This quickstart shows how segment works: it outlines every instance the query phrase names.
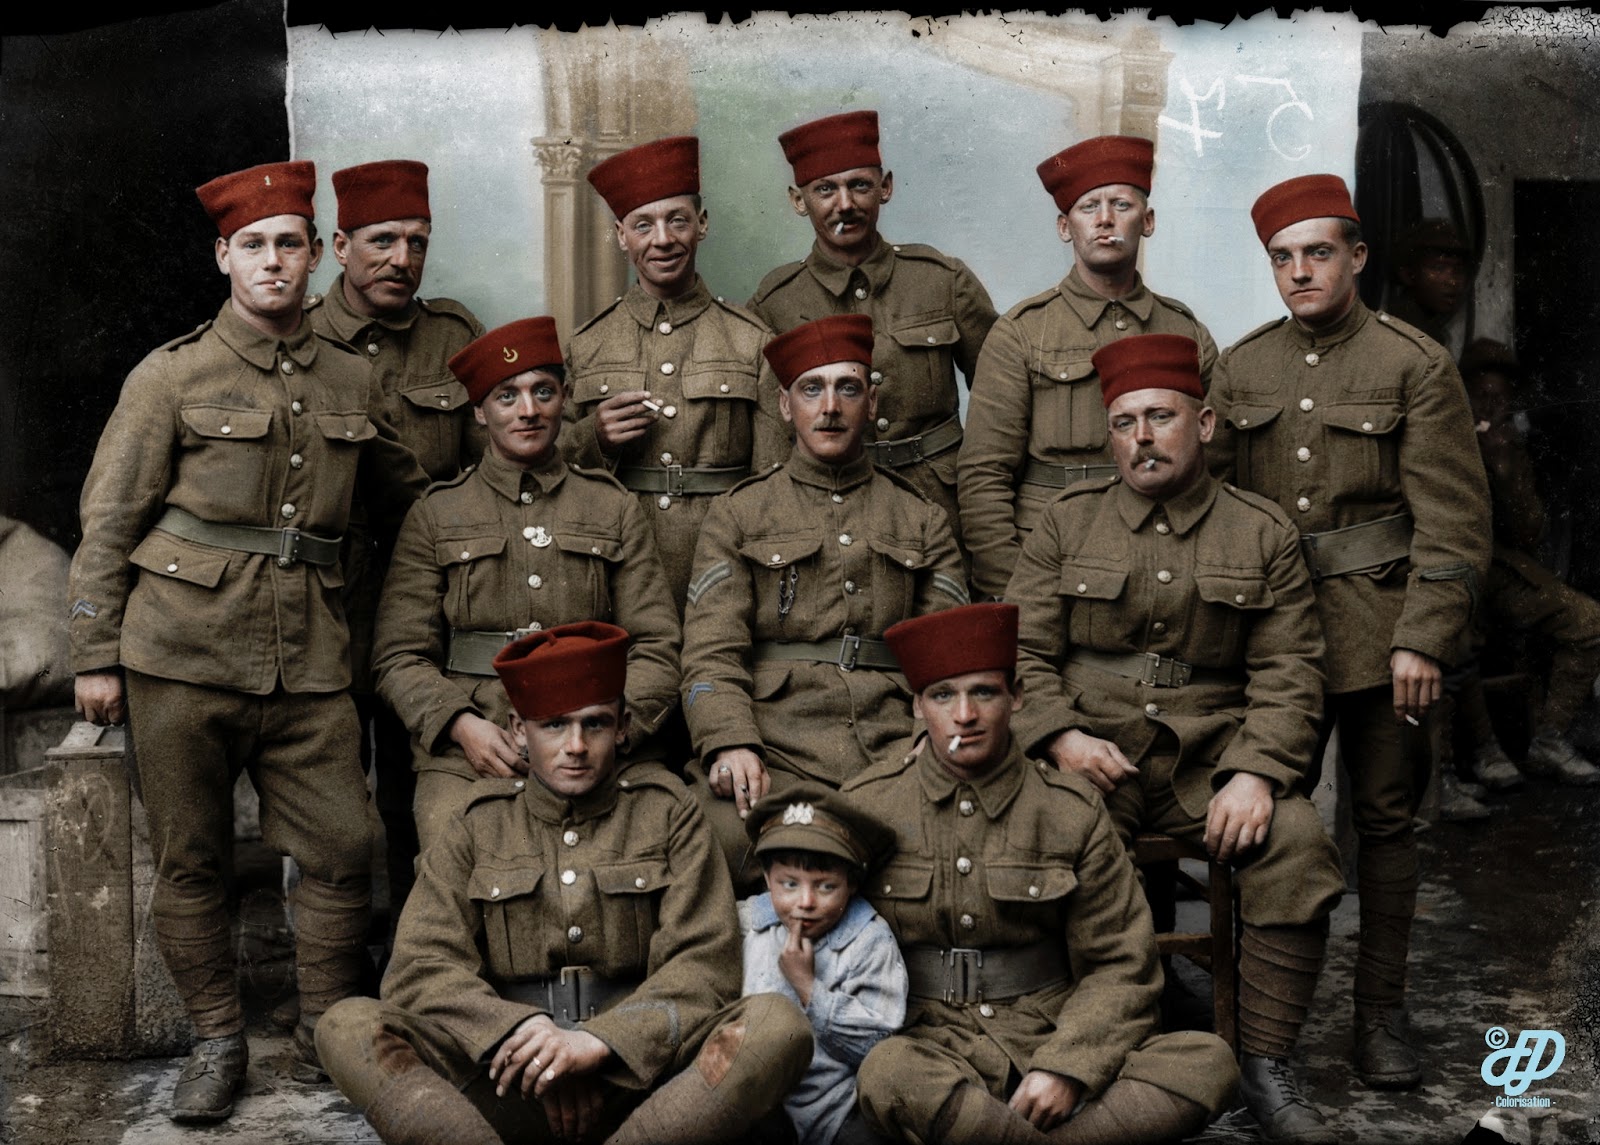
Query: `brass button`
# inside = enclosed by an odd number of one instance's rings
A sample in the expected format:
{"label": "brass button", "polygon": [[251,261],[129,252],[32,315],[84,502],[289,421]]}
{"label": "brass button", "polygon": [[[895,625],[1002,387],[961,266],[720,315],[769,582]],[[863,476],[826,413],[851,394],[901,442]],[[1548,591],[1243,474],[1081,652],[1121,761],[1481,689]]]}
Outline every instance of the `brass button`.
{"label": "brass button", "polygon": [[1166,521],[1156,522],[1155,529],[1158,534],[1165,536],[1171,534],[1171,527]]}
{"label": "brass button", "polygon": [[1170,584],[1173,578],[1172,573],[1168,570],[1162,569],[1157,572],[1156,579],[1163,584]]}
{"label": "brass button", "polygon": [[1249,423],[1249,418],[1241,418],[1238,423],[1241,428],[1248,427]]}
{"label": "brass button", "polygon": [[599,393],[604,394],[609,393],[609,384],[603,382],[599,387]]}
{"label": "brass button", "polygon": [[296,453],[290,456],[289,461],[291,468],[298,470],[304,465],[303,458],[300,454]]}
{"label": "brass button", "polygon": [[470,558],[470,552],[467,550],[463,550],[460,555],[460,560],[466,560]]}
{"label": "brass button", "polygon": [[579,841],[579,836],[577,832],[572,830],[566,830],[562,837],[563,843],[567,846],[575,846]]}
{"label": "brass button", "polygon": [[976,921],[971,914],[962,914],[959,919],[960,926],[965,929],[975,929]]}
{"label": "brass button", "polygon": [[637,876],[634,881],[634,885],[636,889],[643,889],[646,885],[646,879],[642,876]]}
{"label": "brass button", "polygon": [[542,623],[537,621],[532,621],[527,627],[529,631],[538,631],[542,630]]}
{"label": "brass button", "polygon": [[290,566],[292,562],[290,558],[286,557],[279,557],[275,560],[279,568],[286,568]]}
{"label": "brass button", "polygon": [[832,502],[838,504],[843,503],[844,497],[838,493],[833,493],[830,498]]}
{"label": "brass button", "polygon": [[876,425],[878,430],[883,431],[888,429],[890,424],[888,418],[881,417],[877,419]]}
{"label": "brass button", "polygon": [[292,518],[296,512],[295,506],[291,503],[286,503],[280,508],[281,515],[285,518]]}
{"label": "brass button", "polygon": [[291,410],[293,414],[300,415],[303,411],[302,403],[298,400],[291,401]]}
{"label": "brass button", "polygon": [[374,342],[368,344],[366,348],[369,355],[375,355],[379,353],[379,345]]}
{"label": "brass button", "polygon": [[1309,397],[1305,397],[1300,400],[1299,407],[1303,412],[1310,412],[1314,409],[1315,403],[1313,399]]}
{"label": "brass button", "polygon": [[973,802],[967,799],[962,799],[958,805],[958,811],[963,816],[971,816],[974,812],[975,808]]}
{"label": "brass button", "polygon": [[846,533],[840,535],[838,539],[840,545],[848,547],[853,543],[853,539],[851,535]]}
{"label": "brass button", "polygon": [[982,1003],[979,1008],[980,1015],[985,1018],[993,1018],[995,1014],[993,1006],[987,1003]]}
{"label": "brass button", "polygon": [[1034,885],[1030,885],[1027,890],[1029,897],[1035,899],[1039,898],[1042,892],[1038,886]]}
{"label": "brass button", "polygon": [[673,462],[673,455],[669,452],[663,452],[660,456],[661,465],[670,466]]}
{"label": "brass button", "polygon": [[1305,355],[1305,361],[1307,365],[1314,367],[1318,365],[1320,361],[1319,355],[1315,352],[1310,352]]}
{"label": "brass button", "polygon": [[660,367],[660,372],[664,375],[672,375],[675,371],[675,365],[670,362],[665,362]]}
{"label": "brass button", "polygon": [[724,393],[730,393],[730,387],[727,383],[723,383],[719,385],[719,392]]}
{"label": "brass button", "polygon": [[281,363],[281,369],[284,374],[289,375],[294,373],[294,364],[290,361],[286,360]]}
{"label": "brass button", "polygon": [[355,435],[353,430],[346,429],[345,433],[345,437],[353,439]]}
{"label": "brass button", "polygon": [[778,553],[773,553],[769,559],[772,564],[779,564],[782,560],[782,556]]}
{"label": "brass button", "polygon": [[926,340],[929,345],[936,344],[937,340],[934,336],[929,335]]}
{"label": "brass button", "polygon": [[542,578],[537,574],[533,574],[528,577],[527,582],[531,588],[538,589],[542,587]]}
{"label": "brass button", "polygon": [[864,287],[857,287],[854,293],[855,297],[859,300],[865,300],[868,296],[868,290]]}
{"label": "brass button", "polygon": [[663,494],[658,499],[658,508],[662,510],[666,510],[670,508],[672,500],[669,495]]}
{"label": "brass button", "polygon": [[224,425],[220,427],[220,432],[225,435],[231,434],[232,430],[230,425]]}
{"label": "brass button", "polygon": [[910,558],[906,558],[904,562],[905,566],[909,568],[915,568],[915,563],[914,559]]}
{"label": "brass button", "polygon": [[497,898],[500,894],[500,888],[496,887],[491,887],[491,898]]}
{"label": "brass button", "polygon": [[892,884],[884,883],[882,889],[882,893],[887,894],[892,892]]}
{"label": "brass button", "polygon": [[1361,425],[1362,432],[1371,432],[1374,427],[1373,423],[1369,421],[1363,421]]}
{"label": "brass button", "polygon": [[438,401],[441,408],[447,408],[449,404],[449,398],[443,395],[439,395]]}
{"label": "brass button", "polygon": [[581,928],[577,926],[571,926],[567,932],[567,938],[570,943],[576,943],[581,941],[583,937],[583,932]]}
{"label": "brass button", "polygon": [[1114,322],[1115,328],[1120,331],[1125,331],[1127,328],[1127,324],[1125,320],[1119,319]]}
{"label": "brass button", "polygon": [[969,858],[962,856],[956,862],[956,870],[962,875],[966,875],[970,874],[973,868],[973,864]]}
{"label": "brass button", "polygon": [[874,383],[881,383],[883,379],[882,371],[872,370],[869,376],[869,380]]}
{"label": "brass button", "polygon": [[1160,710],[1158,705],[1152,702],[1145,705],[1145,714],[1149,717],[1154,717],[1160,714]]}
{"label": "brass button", "polygon": [[522,504],[531,504],[533,499],[532,493],[528,491],[524,491],[519,494],[519,499]]}
{"label": "brass button", "polygon": [[674,405],[667,405],[661,411],[664,416],[670,419],[676,416],[677,410]]}
{"label": "brass button", "polygon": [[1303,463],[1309,461],[1311,457],[1311,451],[1306,447],[1297,448],[1296,454],[1297,460]]}
{"label": "brass button", "polygon": [[1076,591],[1081,594],[1087,592],[1087,586],[1086,582],[1080,582],[1076,587]]}
{"label": "brass button", "polygon": [[538,532],[537,528],[533,526],[527,526],[521,531],[525,539],[532,540]]}
{"label": "brass button", "polygon": [[167,567],[167,572],[172,573],[178,572],[178,563],[169,563]]}
{"label": "brass button", "polygon": [[1242,605],[1246,602],[1246,598],[1244,594],[1236,594],[1234,598],[1236,603]]}
{"label": "brass button", "polygon": [[853,594],[857,592],[857,586],[853,580],[847,580],[843,587],[846,594]]}
{"label": "brass button", "polygon": [[1309,499],[1303,496],[1297,499],[1296,504],[1297,509],[1302,512],[1308,512],[1311,508],[1311,503]]}
{"label": "brass button", "polygon": [[563,885],[573,885],[576,881],[576,874],[574,870],[568,869],[561,872],[560,879]]}
{"label": "brass button", "polygon": [[594,555],[599,555],[601,549],[597,546],[591,546],[591,553]]}
{"label": "brass button", "polygon": [[1153,623],[1152,628],[1153,632],[1160,634],[1165,632],[1167,627],[1163,621],[1157,621]]}
{"label": "brass button", "polygon": [[514,787],[519,790],[523,789],[526,785],[524,780],[518,780],[514,782]]}
{"label": "brass button", "polygon": [[673,332],[673,326],[669,321],[662,321],[657,328],[660,334],[667,335]]}

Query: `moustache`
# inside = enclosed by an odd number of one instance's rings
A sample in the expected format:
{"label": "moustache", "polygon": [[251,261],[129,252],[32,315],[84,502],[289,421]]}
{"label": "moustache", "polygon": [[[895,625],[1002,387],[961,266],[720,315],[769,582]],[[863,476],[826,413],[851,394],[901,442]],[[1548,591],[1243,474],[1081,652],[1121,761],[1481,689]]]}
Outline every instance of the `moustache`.
{"label": "moustache", "polygon": [[1140,448],[1133,459],[1136,466],[1142,464],[1148,469],[1153,469],[1156,462],[1171,462],[1171,457],[1153,448]]}

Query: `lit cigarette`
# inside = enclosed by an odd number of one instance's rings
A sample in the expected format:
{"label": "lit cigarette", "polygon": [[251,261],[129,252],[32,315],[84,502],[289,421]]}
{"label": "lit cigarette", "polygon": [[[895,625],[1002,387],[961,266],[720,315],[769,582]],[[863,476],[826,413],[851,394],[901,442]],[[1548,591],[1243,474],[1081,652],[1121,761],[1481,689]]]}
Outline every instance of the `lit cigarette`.
{"label": "lit cigarette", "polygon": [[961,744],[962,738],[960,734],[953,736],[949,743],[947,750],[947,754],[952,754],[958,750]]}
{"label": "lit cigarette", "polygon": [[642,404],[648,409],[653,412],[658,412],[662,409],[661,405],[646,398],[647,399],[641,399]]}
{"label": "lit cigarette", "polygon": [[1419,721],[1411,715],[1406,715],[1404,718],[1407,723],[1414,727],[1419,727],[1420,725]]}

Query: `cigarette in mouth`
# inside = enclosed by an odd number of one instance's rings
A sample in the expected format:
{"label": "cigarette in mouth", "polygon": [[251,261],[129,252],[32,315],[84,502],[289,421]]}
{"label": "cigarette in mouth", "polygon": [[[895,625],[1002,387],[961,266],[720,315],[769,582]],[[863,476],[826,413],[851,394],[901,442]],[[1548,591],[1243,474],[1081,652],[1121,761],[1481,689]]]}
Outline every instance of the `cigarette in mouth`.
{"label": "cigarette in mouth", "polygon": [[961,735],[959,734],[953,736],[949,743],[947,750],[947,754],[952,754],[959,749],[962,739]]}
{"label": "cigarette in mouth", "polygon": [[1157,463],[1156,459],[1150,458],[1145,462],[1144,467],[1146,471],[1151,471],[1156,467]]}
{"label": "cigarette in mouth", "polygon": [[1404,718],[1407,723],[1414,727],[1419,727],[1420,725],[1419,721],[1411,715],[1406,715]]}
{"label": "cigarette in mouth", "polygon": [[648,399],[641,399],[642,404],[648,409],[653,412],[660,412],[663,406]]}
{"label": "cigarette in mouth", "polygon": [[841,235],[845,229],[847,224],[843,221],[840,221],[835,224],[834,229],[836,236]]}

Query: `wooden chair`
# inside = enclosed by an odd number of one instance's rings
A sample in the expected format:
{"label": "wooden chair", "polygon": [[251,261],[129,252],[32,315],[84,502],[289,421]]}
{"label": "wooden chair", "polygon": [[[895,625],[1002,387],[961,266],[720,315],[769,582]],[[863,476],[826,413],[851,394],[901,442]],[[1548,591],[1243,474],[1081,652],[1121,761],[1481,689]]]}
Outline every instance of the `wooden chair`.
{"label": "wooden chair", "polygon": [[[1144,871],[1147,898],[1151,906],[1161,956],[1182,955],[1212,974],[1214,1030],[1238,1056],[1239,1048],[1238,1013],[1238,979],[1239,919],[1233,873],[1230,863],[1213,861],[1202,845],[1157,833],[1140,833],[1134,840],[1133,855],[1135,863]],[[1179,880],[1209,901],[1210,933],[1176,931],[1176,886]],[[1208,864],[1208,888],[1180,868],[1179,859],[1194,859]]]}

